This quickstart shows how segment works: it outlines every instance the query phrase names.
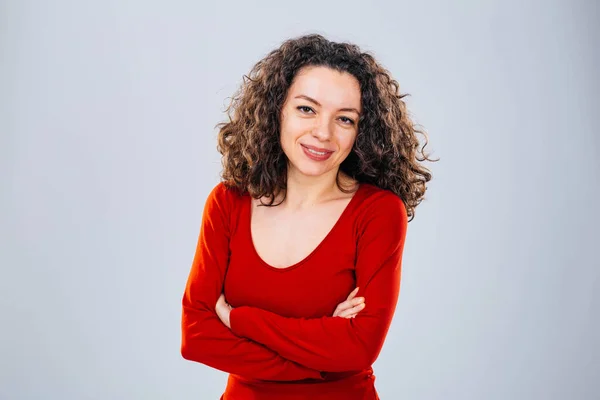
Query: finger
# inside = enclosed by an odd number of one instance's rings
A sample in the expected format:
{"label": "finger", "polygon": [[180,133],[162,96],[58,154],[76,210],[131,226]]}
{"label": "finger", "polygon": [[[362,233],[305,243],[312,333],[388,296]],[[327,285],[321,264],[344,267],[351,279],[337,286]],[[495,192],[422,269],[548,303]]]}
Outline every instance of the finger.
{"label": "finger", "polygon": [[365,298],[363,297],[357,297],[347,301],[346,301],[340,304],[341,311],[342,310],[350,309],[365,302]]}
{"label": "finger", "polygon": [[343,312],[352,308],[353,306],[350,302],[346,301],[344,301],[337,306],[335,311],[334,312],[333,316],[339,316],[339,314]]}
{"label": "finger", "polygon": [[346,312],[339,315],[340,318],[344,318],[348,319],[351,318],[355,318],[358,313],[352,312]]}
{"label": "finger", "polygon": [[349,295],[347,300],[339,304],[336,308],[333,314],[334,317],[339,315],[339,313],[343,311],[351,308],[365,301],[364,297],[356,298],[353,297],[358,293],[359,287],[357,287]]}
{"label": "finger", "polygon": [[352,307],[348,306],[348,302],[342,302],[344,303],[340,303],[336,308],[333,314],[334,318],[335,316],[339,316],[340,313]]}
{"label": "finger", "polygon": [[355,297],[358,292],[359,288],[358,287],[356,288],[351,292],[347,298],[347,300],[350,300]]}
{"label": "finger", "polygon": [[363,303],[365,302],[365,298],[363,297],[359,297],[352,299],[350,302],[353,307]]}
{"label": "finger", "polygon": [[223,293],[219,296],[219,297],[216,304],[216,308],[230,308],[229,304],[227,302],[225,297]]}
{"label": "finger", "polygon": [[365,303],[362,303],[350,309],[348,309],[339,313],[339,316],[345,318],[346,318],[353,315],[353,314],[357,314],[365,308]]}
{"label": "finger", "polygon": [[364,297],[359,297],[353,299],[349,301],[345,301],[339,304],[334,313],[334,317],[336,313],[338,314],[343,311],[351,309],[356,306],[360,304],[364,303],[365,299]]}

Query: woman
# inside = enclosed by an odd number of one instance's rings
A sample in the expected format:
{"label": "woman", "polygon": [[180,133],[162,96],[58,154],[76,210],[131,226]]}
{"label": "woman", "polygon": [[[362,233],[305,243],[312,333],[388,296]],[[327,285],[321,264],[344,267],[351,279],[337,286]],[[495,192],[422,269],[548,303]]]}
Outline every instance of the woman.
{"label": "woman", "polygon": [[427,136],[415,128],[409,118],[396,81],[370,56],[353,44],[331,42],[317,34],[288,40],[256,64],[227,110],[230,122],[220,124],[218,151],[223,155],[223,179],[211,192],[206,202],[196,251],[183,298],[182,357],[230,373],[223,399],[377,399],[372,364],[377,359],[394,314],[400,289],[401,263],[407,225],[424,195],[431,173],[417,162],[431,159],[418,157],[417,133]]}

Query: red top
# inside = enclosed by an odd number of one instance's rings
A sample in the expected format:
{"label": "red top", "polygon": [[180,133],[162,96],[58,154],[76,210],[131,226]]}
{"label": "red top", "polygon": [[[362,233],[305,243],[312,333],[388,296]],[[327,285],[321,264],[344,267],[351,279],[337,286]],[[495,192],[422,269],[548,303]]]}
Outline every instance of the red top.
{"label": "red top", "polygon": [[[291,399],[366,400],[377,399],[372,366],[379,354],[393,317],[399,295],[402,256],[407,227],[407,214],[402,200],[391,192],[363,182],[329,233],[312,253],[298,263],[283,269],[272,267],[259,257],[253,245],[250,228],[251,198],[219,183],[211,192],[206,202],[197,246],[182,302],[182,354],[184,358],[230,373],[223,399]],[[354,318],[332,317],[334,310],[356,286],[360,288],[357,296],[365,298],[366,307]],[[231,330],[221,322],[215,311],[216,302],[222,291],[233,309],[230,315]]]}

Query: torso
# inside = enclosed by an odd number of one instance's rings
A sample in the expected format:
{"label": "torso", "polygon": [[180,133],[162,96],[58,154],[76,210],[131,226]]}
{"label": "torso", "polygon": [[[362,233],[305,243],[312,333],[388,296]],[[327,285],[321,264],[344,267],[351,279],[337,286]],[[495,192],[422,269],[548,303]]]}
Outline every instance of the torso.
{"label": "torso", "polygon": [[[363,291],[377,267],[379,253],[361,257],[361,236],[373,229],[371,223],[379,207],[394,207],[398,206],[385,191],[367,183],[361,183],[360,188],[343,185],[352,193],[327,197],[333,199],[301,212],[291,213],[282,205],[272,207],[262,206],[246,192],[242,194],[237,190],[220,191],[229,242],[229,256],[223,282],[223,293],[231,307],[252,307],[287,318],[318,319],[332,315],[337,307],[360,282]],[[280,399],[285,398],[332,398],[331,392],[345,399],[376,399],[371,366],[361,371],[327,372],[325,381],[313,382],[295,382],[283,385],[277,381],[248,380],[232,373],[224,398],[244,398],[248,397]],[[384,300],[379,304],[372,298],[372,308],[377,315],[375,324],[383,326],[381,319]],[[385,228],[393,232],[395,228],[389,226]],[[397,294],[391,293],[393,300]]]}
{"label": "torso", "polygon": [[260,199],[252,199],[251,218],[251,230],[252,240],[256,251],[263,261],[273,267],[282,269],[287,268],[301,261],[311,254],[326,237],[335,225],[355,193],[356,183],[352,192],[347,194],[342,192],[334,199],[303,210],[290,210],[281,206],[270,207],[260,206]]}

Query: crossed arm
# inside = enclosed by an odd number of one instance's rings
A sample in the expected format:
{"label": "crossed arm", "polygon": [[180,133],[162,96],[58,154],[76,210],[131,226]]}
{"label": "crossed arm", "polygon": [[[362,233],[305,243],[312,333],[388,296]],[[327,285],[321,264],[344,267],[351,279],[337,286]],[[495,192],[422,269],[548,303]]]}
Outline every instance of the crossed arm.
{"label": "crossed arm", "polygon": [[299,364],[281,356],[273,350],[251,340],[237,336],[221,322],[215,311],[215,306],[222,291],[224,278],[229,256],[229,230],[228,209],[230,201],[224,187],[221,183],[211,191],[204,208],[201,227],[195,254],[187,281],[182,301],[182,331],[181,354],[187,360],[198,362],[222,371],[256,379],[279,381],[289,381],[309,379],[324,379],[319,371]]}
{"label": "crossed arm", "polygon": [[340,318],[336,316],[306,319],[285,317],[254,307],[244,306],[233,309],[229,315],[231,329],[223,323],[215,311],[215,306],[221,294],[228,257],[227,204],[222,188],[217,186],[207,201],[197,248],[183,300],[183,329],[182,352],[184,357],[224,371],[260,379],[277,380],[323,379],[320,371],[333,372],[359,370],[370,367],[379,354],[393,316],[399,293],[402,255],[407,223],[405,210],[400,199],[391,195],[385,197],[362,218],[359,224],[360,237],[358,241],[356,268],[357,284],[368,305],[354,318]]}

